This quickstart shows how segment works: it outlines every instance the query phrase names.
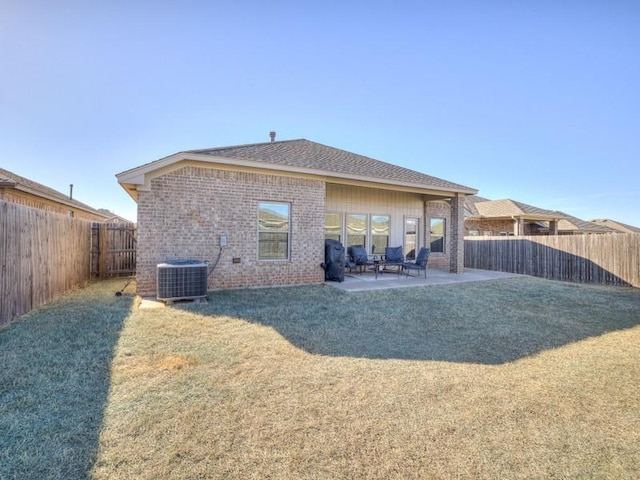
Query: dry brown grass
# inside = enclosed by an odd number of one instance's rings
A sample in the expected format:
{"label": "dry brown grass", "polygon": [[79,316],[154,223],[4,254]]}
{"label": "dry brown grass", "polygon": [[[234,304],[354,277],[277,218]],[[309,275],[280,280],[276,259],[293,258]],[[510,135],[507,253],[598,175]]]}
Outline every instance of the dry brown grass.
{"label": "dry brown grass", "polygon": [[[92,476],[96,478],[532,478],[636,478],[640,472],[640,291],[586,287],[523,278],[510,280],[379,293],[347,294],[321,287],[223,292],[212,294],[208,305],[137,311],[126,320],[112,365],[111,387]],[[501,341],[491,345],[474,330],[477,324]],[[401,305],[417,302],[424,307],[410,319]],[[533,296],[537,297],[539,313],[521,307]],[[506,353],[493,351],[502,343]],[[447,352],[447,346],[466,352]]]}

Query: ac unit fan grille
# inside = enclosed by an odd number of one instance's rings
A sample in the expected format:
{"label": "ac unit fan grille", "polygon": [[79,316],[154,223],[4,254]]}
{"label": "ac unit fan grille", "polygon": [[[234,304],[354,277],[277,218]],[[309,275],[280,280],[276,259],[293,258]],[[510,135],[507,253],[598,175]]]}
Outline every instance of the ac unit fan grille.
{"label": "ac unit fan grille", "polygon": [[175,262],[177,263],[159,264],[157,267],[157,299],[167,301],[203,298],[207,296],[208,265],[200,262]]}

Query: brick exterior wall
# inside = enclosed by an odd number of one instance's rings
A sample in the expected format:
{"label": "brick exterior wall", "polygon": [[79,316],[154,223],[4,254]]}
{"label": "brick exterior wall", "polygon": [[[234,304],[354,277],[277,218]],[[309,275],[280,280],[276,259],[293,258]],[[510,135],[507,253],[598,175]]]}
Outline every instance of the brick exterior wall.
{"label": "brick exterior wall", "polygon": [[46,199],[13,189],[0,188],[0,199],[8,202],[17,204],[32,208],[63,215],[70,216],[70,211],[75,218],[101,222],[105,221],[104,217],[98,216],[77,208]]}
{"label": "brick exterior wall", "polygon": [[445,218],[445,244],[444,253],[430,253],[428,264],[429,267],[440,268],[448,268],[450,262],[451,240],[451,209],[449,204],[444,201],[431,201],[425,203],[425,224],[424,228],[425,232],[425,240],[424,245],[429,247],[431,242],[430,233],[430,224],[431,218]]}
{"label": "brick exterior wall", "polygon": [[510,219],[497,220],[485,219],[480,220],[465,220],[464,224],[465,230],[465,235],[470,235],[470,231],[478,231],[479,236],[483,236],[485,232],[491,232],[491,235],[497,236],[502,232],[506,232],[509,234],[514,234],[514,220]]}
{"label": "brick exterior wall", "polygon": [[[504,231],[508,235],[515,235],[516,226],[515,228],[516,221],[512,219],[483,219],[479,220],[465,220],[465,235],[470,235],[470,231],[477,231],[479,236],[485,236],[485,232],[491,232],[490,236],[500,236]],[[519,228],[518,235],[539,235],[544,228],[535,221],[520,223]],[[544,231],[544,234],[548,234],[548,231]]]}
{"label": "brick exterior wall", "polygon": [[[219,235],[227,235],[227,246],[223,247],[217,267],[209,278],[209,289],[320,283],[324,281],[324,273],[320,265],[324,259],[324,238],[323,223],[325,208],[325,182],[318,180],[294,178],[250,172],[219,170],[206,167],[186,166],[152,180],[150,191],[140,190],[138,194],[138,225],[137,288],[140,295],[155,295],[157,264],[176,259],[187,259],[215,261],[220,250]],[[289,202],[291,207],[290,261],[258,261],[258,204],[262,201]],[[241,263],[232,263],[235,257]]]}
{"label": "brick exterior wall", "polygon": [[451,199],[451,230],[450,271],[453,273],[463,273],[464,269],[464,228],[463,224],[464,220],[464,195],[460,194]]}

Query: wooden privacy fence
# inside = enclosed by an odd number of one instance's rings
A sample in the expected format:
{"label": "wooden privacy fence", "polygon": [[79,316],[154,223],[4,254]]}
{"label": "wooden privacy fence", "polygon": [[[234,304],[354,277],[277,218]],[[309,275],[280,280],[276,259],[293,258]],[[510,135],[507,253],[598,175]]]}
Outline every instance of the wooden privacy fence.
{"label": "wooden privacy fence", "polygon": [[524,274],[550,279],[577,282],[640,287],[640,234],[613,234],[506,237],[465,237],[465,267],[474,268]]}
{"label": "wooden privacy fence", "polygon": [[136,263],[136,228],[134,223],[94,223],[92,227],[92,243],[91,254],[92,274],[101,278],[116,276],[122,276],[135,275]]}
{"label": "wooden privacy fence", "polygon": [[86,282],[90,276],[91,223],[85,220],[70,218],[57,214],[0,201],[0,325],[8,324],[19,316]]}

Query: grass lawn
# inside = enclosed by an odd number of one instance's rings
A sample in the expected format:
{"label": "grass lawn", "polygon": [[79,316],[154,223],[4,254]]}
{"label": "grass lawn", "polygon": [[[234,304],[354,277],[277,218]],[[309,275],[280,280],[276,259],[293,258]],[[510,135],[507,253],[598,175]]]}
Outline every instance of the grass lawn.
{"label": "grass lawn", "polygon": [[183,304],[156,310],[133,309],[134,295],[113,296],[123,282],[100,282],[24,317],[20,322],[0,332],[0,478],[260,478],[289,479],[312,478],[634,478],[640,477],[640,290],[576,285],[523,277],[494,281],[348,294],[326,286],[211,292],[208,304]]}

